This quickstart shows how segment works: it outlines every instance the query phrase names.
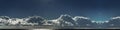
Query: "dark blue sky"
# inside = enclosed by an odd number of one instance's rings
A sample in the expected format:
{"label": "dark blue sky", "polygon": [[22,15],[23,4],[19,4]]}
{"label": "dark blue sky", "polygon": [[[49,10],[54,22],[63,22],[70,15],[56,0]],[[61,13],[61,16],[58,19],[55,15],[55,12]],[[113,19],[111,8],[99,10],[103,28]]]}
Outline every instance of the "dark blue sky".
{"label": "dark blue sky", "polygon": [[94,20],[107,20],[111,17],[115,16],[119,16],[120,14],[120,0],[0,0],[0,16],[4,16],[19,17],[25,17],[30,16],[37,15],[47,18],[54,18],[58,17],[62,14],[68,14],[72,16],[86,16],[92,18]]}

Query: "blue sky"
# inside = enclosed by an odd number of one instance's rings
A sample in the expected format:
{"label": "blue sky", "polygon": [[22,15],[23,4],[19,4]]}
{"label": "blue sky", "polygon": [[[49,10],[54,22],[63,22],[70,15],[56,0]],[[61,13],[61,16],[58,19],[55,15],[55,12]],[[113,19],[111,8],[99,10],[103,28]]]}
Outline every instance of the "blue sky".
{"label": "blue sky", "polygon": [[37,15],[47,18],[56,18],[60,16],[62,14],[68,14],[72,16],[85,16],[89,17],[93,20],[102,20],[100,19],[104,20],[108,20],[110,17],[119,16],[120,14],[119,10],[120,12],[120,0],[0,0],[0,16],[4,16],[19,17],[25,17],[30,16]]}

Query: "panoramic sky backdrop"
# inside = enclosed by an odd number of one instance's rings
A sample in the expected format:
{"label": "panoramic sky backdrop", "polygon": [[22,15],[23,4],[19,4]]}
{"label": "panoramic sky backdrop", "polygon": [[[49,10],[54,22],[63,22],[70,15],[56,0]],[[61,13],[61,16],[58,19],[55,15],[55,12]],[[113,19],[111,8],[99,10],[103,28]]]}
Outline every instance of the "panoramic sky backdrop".
{"label": "panoramic sky backdrop", "polygon": [[0,0],[0,16],[4,16],[17,17],[23,17],[32,16],[36,15],[44,17],[44,18],[53,19],[58,17],[62,14],[68,14],[72,16],[83,16],[91,18],[93,20],[99,20],[97,21],[101,20],[99,21],[104,20],[108,20],[112,17],[116,16],[120,16],[120,0]]}

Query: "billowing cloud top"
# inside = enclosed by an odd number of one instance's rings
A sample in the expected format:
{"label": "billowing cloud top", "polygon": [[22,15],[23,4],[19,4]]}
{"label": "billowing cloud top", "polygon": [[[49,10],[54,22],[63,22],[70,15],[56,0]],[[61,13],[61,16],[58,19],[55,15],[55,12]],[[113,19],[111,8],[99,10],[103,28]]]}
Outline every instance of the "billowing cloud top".
{"label": "billowing cloud top", "polygon": [[74,21],[77,21],[79,19],[89,19],[89,18],[81,16],[77,16],[73,17],[67,14],[63,14],[65,15],[62,15],[58,18],[57,19],[47,20],[42,17],[38,16],[32,16],[24,18],[11,18],[7,16],[0,16],[0,25],[73,25],[71,26],[75,25],[76,22]]}
{"label": "billowing cloud top", "polygon": [[[13,18],[6,16],[0,16],[0,25],[4,25],[11,26],[9,25],[18,26],[34,26],[43,25],[47,25],[60,26],[89,26],[94,24],[95,25],[94,23],[99,24],[105,23],[109,23],[109,21],[96,21],[90,20],[90,18],[82,16],[74,16],[74,17],[67,14],[64,14],[62,15],[56,19],[49,20],[42,18],[44,17],[38,16],[33,16],[22,18]],[[120,16],[116,17],[111,18],[111,20],[118,19],[120,18]]]}

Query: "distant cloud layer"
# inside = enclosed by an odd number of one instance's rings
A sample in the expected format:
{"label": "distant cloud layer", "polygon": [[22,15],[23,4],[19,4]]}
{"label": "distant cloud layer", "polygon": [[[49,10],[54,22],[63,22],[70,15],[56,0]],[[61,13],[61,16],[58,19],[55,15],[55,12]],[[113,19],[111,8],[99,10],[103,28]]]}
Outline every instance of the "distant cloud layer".
{"label": "distant cloud layer", "polygon": [[0,16],[0,26],[44,26],[48,25],[53,26],[64,26],[62,27],[67,26],[81,26],[79,27],[83,26],[87,27],[91,26],[92,27],[101,26],[101,28],[103,24],[104,26],[102,27],[107,27],[116,26],[120,26],[119,22],[120,24],[120,20],[119,16],[111,18],[110,19],[112,20],[104,21],[95,21],[90,19],[90,18],[82,16],[77,16],[73,17],[67,14],[64,14],[59,17],[60,18],[54,19],[44,19],[43,17],[39,16],[31,16],[23,18],[13,18],[6,16]]}

